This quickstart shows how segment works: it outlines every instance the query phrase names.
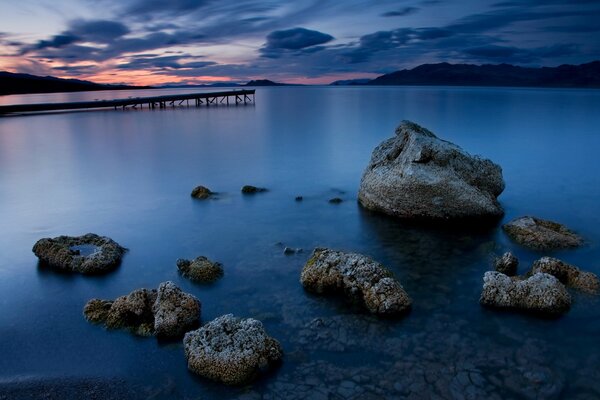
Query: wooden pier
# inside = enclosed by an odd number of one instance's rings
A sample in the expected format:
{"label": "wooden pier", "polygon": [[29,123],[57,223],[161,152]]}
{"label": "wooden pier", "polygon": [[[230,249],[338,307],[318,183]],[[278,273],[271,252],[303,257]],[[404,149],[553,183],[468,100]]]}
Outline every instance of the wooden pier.
{"label": "wooden pier", "polygon": [[255,89],[244,89],[240,90],[235,90],[218,92],[168,95],[145,97],[133,97],[124,99],[104,100],[77,102],[21,104],[0,106],[0,115],[4,115],[18,113],[26,113],[52,111],[59,111],[89,109],[107,108],[122,109],[132,108],[134,109],[148,107],[146,108],[153,109],[157,108],[162,109],[170,107],[185,106],[194,106],[199,107],[203,105],[207,106],[221,104],[229,105],[231,97],[231,103],[236,105],[241,104],[254,103],[255,97]]}

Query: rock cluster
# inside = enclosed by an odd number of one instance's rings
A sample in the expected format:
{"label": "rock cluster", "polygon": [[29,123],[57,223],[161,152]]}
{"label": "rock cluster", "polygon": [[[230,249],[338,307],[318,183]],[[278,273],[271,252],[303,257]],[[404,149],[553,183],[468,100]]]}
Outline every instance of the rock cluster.
{"label": "rock cluster", "polygon": [[402,218],[443,220],[479,217],[497,217],[504,214],[497,198],[505,188],[501,167],[489,160],[470,155],[454,144],[437,138],[432,132],[412,122],[403,121],[397,129],[394,137],[383,142],[374,149],[370,162],[362,176],[358,197],[360,204],[366,208]]}
{"label": "rock cluster", "polygon": [[391,272],[377,262],[365,256],[354,253],[348,253],[322,248],[316,248],[303,269],[301,275],[301,282],[306,290],[317,293],[343,293],[351,301],[365,306],[371,313],[380,314],[397,314],[405,312],[410,309],[412,301],[399,282],[394,279]]}
{"label": "rock cluster", "polygon": [[544,273],[552,275],[558,279],[561,282],[569,287],[591,294],[598,294],[600,291],[600,281],[597,275],[593,273],[581,270],[575,266],[566,263],[558,259],[550,257],[542,257],[542,258],[534,262],[531,271],[527,274],[532,275],[539,273]]}
{"label": "rock cluster", "polygon": [[495,259],[494,264],[496,271],[504,274],[510,276],[516,275],[519,262],[518,258],[510,252],[506,252],[500,257]]}
{"label": "rock cluster", "polygon": [[507,235],[516,242],[524,246],[538,250],[552,250],[556,249],[577,247],[583,245],[583,239],[563,225],[555,222],[529,216],[517,218],[504,225],[503,228]]}
{"label": "rock cluster", "polygon": [[282,350],[278,341],[268,336],[261,322],[251,318],[243,319],[237,318],[230,314],[226,314],[212,321],[197,330],[186,333],[183,342],[189,369],[201,376],[230,385],[239,385],[250,382],[262,372],[271,368],[281,360]]}
{"label": "rock cluster", "polygon": [[32,250],[39,259],[41,263],[48,266],[62,271],[77,272],[84,274],[99,274],[111,271],[118,266],[126,249],[108,237],[104,237],[89,233],[81,236],[61,236],[53,238],[43,238],[36,242]]}
{"label": "rock cluster", "polygon": [[202,186],[197,186],[192,190],[191,195],[194,198],[203,200],[212,197],[215,193],[206,187]]}
{"label": "rock cluster", "polygon": [[90,300],[84,307],[84,316],[92,323],[104,323],[109,329],[127,329],[135,334],[143,336],[174,337],[182,336],[185,332],[198,326],[200,318],[201,302],[194,296],[182,291],[172,282],[168,281],[160,284],[158,290],[138,289],[127,295],[119,297],[113,301],[97,299]]}
{"label": "rock cluster", "polygon": [[207,258],[203,256],[199,256],[193,260],[178,259],[176,263],[178,269],[183,276],[195,282],[208,283],[212,282],[223,276],[223,268],[221,263],[211,261]]}
{"label": "rock cluster", "polygon": [[563,284],[552,275],[538,272],[524,280],[516,279],[495,271],[487,271],[484,276],[484,284],[480,299],[480,303],[485,306],[521,310],[548,316],[557,316],[568,311],[571,304],[571,298]]}

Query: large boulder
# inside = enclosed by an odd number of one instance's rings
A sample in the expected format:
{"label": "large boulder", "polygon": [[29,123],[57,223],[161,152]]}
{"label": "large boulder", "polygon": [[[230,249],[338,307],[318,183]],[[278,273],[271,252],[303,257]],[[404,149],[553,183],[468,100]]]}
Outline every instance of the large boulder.
{"label": "large boulder", "polygon": [[591,294],[598,294],[600,291],[600,281],[597,275],[593,273],[581,270],[577,267],[564,262],[558,259],[550,257],[542,257],[542,258],[534,262],[528,275],[533,275],[539,272],[546,273],[552,275],[569,287]]}
{"label": "large boulder", "polygon": [[528,216],[524,216],[515,219],[503,225],[503,229],[510,238],[521,245],[538,250],[550,250],[577,247],[583,245],[583,239],[563,225],[555,222],[534,217]]}
{"label": "large boulder", "polygon": [[193,260],[182,259],[178,259],[176,263],[178,269],[183,276],[195,282],[208,283],[216,280],[223,276],[223,268],[221,263],[211,261],[207,258],[203,256],[199,256]]}
{"label": "large boulder", "polygon": [[513,278],[496,271],[487,271],[484,276],[484,284],[480,299],[480,303],[485,306],[500,308],[514,309],[549,316],[558,316],[568,311],[571,304],[571,298],[564,285],[554,276],[544,273],[537,273],[524,280]]}
{"label": "large boulder", "polygon": [[439,139],[430,131],[412,122],[403,121],[397,129],[394,137],[386,140],[374,149],[370,162],[362,177],[358,197],[360,204],[366,208],[402,218],[411,219],[454,219],[490,217],[495,218],[504,214],[497,198],[505,188],[501,167],[489,160],[470,155],[455,144]]}
{"label": "large boulder", "polygon": [[270,369],[280,361],[282,356],[282,349],[278,341],[268,336],[261,322],[251,318],[244,319],[236,318],[231,314],[227,314],[212,321],[197,330],[186,333],[183,342],[189,369],[198,375],[230,385],[239,385],[247,383],[254,379],[263,371]]}
{"label": "large boulder", "polygon": [[351,301],[365,306],[371,313],[384,315],[404,313],[410,309],[412,301],[399,282],[393,277],[392,273],[379,263],[366,256],[355,253],[348,253],[322,248],[316,248],[301,272],[301,282],[306,290],[316,293],[342,293]]}
{"label": "large boulder", "polygon": [[74,272],[78,272],[84,274],[101,274],[112,270],[118,266],[126,249],[120,246],[118,243],[107,237],[101,236],[91,233],[80,236],[61,236],[53,238],[42,238],[35,243],[32,250],[39,259],[41,264],[63,271]]}
{"label": "large boulder", "polygon": [[180,337],[185,332],[198,326],[200,320],[201,304],[197,298],[180,290],[173,282],[168,281],[160,284],[158,290],[137,289],[127,295],[119,297],[113,301],[109,300],[92,299],[84,306],[84,315],[88,321],[95,323],[101,323],[110,329],[126,329],[137,335],[143,336]]}

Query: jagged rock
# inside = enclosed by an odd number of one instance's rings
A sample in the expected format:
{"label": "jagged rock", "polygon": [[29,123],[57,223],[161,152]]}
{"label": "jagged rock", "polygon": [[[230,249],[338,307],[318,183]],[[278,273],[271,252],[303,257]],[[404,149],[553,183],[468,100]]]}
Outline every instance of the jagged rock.
{"label": "jagged rock", "polygon": [[223,276],[223,268],[221,263],[211,261],[204,256],[200,256],[191,261],[184,259],[177,260],[177,267],[183,276],[193,281],[205,283],[213,282]]}
{"label": "jagged rock", "polygon": [[437,138],[432,132],[412,122],[403,121],[397,129],[394,137],[383,142],[374,149],[370,162],[362,177],[358,196],[359,202],[363,207],[397,217],[409,219],[453,219],[481,217],[498,217],[504,214],[497,198],[505,188],[501,167],[489,160],[470,155],[454,144]]}
{"label": "jagged rock", "polygon": [[411,300],[399,282],[393,278],[392,273],[380,264],[366,256],[354,253],[346,253],[317,247],[301,272],[301,282],[305,289],[317,293],[341,292],[345,294],[347,298],[354,302],[362,304],[372,313],[379,314],[398,314],[408,311],[411,306]]}
{"label": "jagged rock", "polygon": [[214,194],[211,190],[206,187],[202,186],[197,186],[192,190],[191,195],[192,197],[203,200],[206,199],[210,198]]}
{"label": "jagged rock", "polygon": [[154,314],[154,331],[157,336],[162,337],[177,337],[182,335],[189,330],[195,328],[199,323],[199,317],[201,310],[201,305],[198,299],[194,296],[184,292],[172,282],[168,281],[160,284],[158,288],[157,298],[153,305],[152,310]]}
{"label": "jagged rock", "polygon": [[227,314],[212,321],[197,330],[186,333],[183,342],[189,369],[201,376],[230,385],[239,385],[250,382],[262,372],[271,368],[281,360],[282,354],[282,349],[278,341],[268,336],[261,322],[251,318],[244,319],[236,318],[231,314]]}
{"label": "jagged rock", "polygon": [[500,257],[495,259],[494,264],[496,271],[497,271],[509,276],[514,276],[517,272],[519,261],[517,257],[510,252],[506,252]]}
{"label": "jagged rock", "polygon": [[62,271],[77,272],[84,274],[98,274],[108,272],[112,270],[118,266],[126,249],[108,237],[102,237],[91,233],[80,236],[61,236],[54,238],[44,238],[37,241],[32,250],[39,259],[42,264]]}
{"label": "jagged rock", "polygon": [[484,276],[483,290],[480,299],[480,303],[485,306],[514,309],[551,316],[557,316],[568,311],[571,304],[571,298],[563,284],[554,276],[544,273],[537,273],[524,280],[513,278],[496,271],[487,271]]}
{"label": "jagged rock", "polygon": [[153,335],[169,337],[181,336],[184,332],[197,326],[199,322],[201,305],[198,299],[191,295],[183,292],[173,283],[169,281],[161,284],[158,290],[136,289],[127,295],[119,297],[113,301],[97,299],[92,299],[84,306],[84,315],[88,321],[95,323],[103,323],[108,329],[126,329],[137,335],[144,336],[149,336]]}
{"label": "jagged rock", "polygon": [[523,216],[515,219],[504,225],[503,228],[507,235],[516,242],[524,246],[539,250],[548,250],[577,247],[583,245],[583,239],[579,236],[561,224],[551,221],[529,216]]}
{"label": "jagged rock", "polygon": [[542,258],[534,262],[531,270],[527,275],[533,275],[539,272],[550,274],[557,278],[559,281],[568,286],[581,291],[592,294],[598,294],[600,291],[600,281],[597,275],[590,272],[582,271],[575,266],[566,263],[558,259],[550,257],[542,257]]}
{"label": "jagged rock", "polygon": [[241,192],[244,194],[252,194],[261,192],[265,192],[268,190],[265,188],[257,187],[250,185],[246,185],[242,187]]}
{"label": "jagged rock", "polygon": [[108,317],[113,301],[104,300],[96,299],[92,299],[85,305],[84,310],[84,315],[89,322],[96,323],[100,323],[106,321]]}

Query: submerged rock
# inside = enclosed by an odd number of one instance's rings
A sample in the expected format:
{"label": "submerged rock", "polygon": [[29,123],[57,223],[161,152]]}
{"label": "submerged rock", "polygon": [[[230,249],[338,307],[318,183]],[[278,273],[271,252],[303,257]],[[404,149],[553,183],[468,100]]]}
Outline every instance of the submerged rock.
{"label": "submerged rock", "polygon": [[303,201],[303,196],[296,196],[295,199],[296,202],[300,202]]}
{"label": "submerged rock", "polygon": [[564,285],[554,276],[544,273],[537,273],[524,280],[516,279],[495,271],[487,271],[484,276],[484,284],[480,299],[482,305],[491,307],[515,309],[550,316],[557,316],[568,311],[571,304],[571,298]]}
{"label": "submerged rock", "polygon": [[284,255],[291,255],[304,252],[302,248],[296,248],[288,247],[286,246],[283,251]]}
{"label": "submerged rock", "polygon": [[392,273],[380,264],[366,256],[354,253],[348,253],[321,248],[316,248],[301,272],[301,282],[305,289],[317,293],[341,292],[345,294],[347,298],[354,302],[364,305],[371,313],[380,314],[398,314],[408,311],[411,306],[411,300],[399,282],[393,278]]}
{"label": "submerged rock", "polygon": [[250,382],[262,372],[271,368],[281,360],[282,354],[282,349],[278,341],[268,336],[261,322],[251,318],[244,319],[236,318],[231,314],[227,314],[208,323],[199,329],[186,333],[183,342],[189,369],[201,376],[230,385],[239,385]]}
{"label": "submerged rock", "polygon": [[202,186],[197,186],[192,190],[191,195],[193,197],[201,200],[210,198],[211,196],[215,194],[211,190],[206,187]]}
{"label": "submerged rock", "polygon": [[563,225],[555,222],[534,217],[528,216],[523,216],[515,219],[504,225],[503,228],[507,235],[516,242],[524,246],[539,250],[548,250],[577,247],[583,245],[583,239]]}
{"label": "submerged rock", "polygon": [[223,276],[223,268],[221,263],[211,261],[207,258],[203,256],[199,256],[193,260],[179,259],[177,261],[177,267],[183,276],[193,281],[205,283],[213,282]]}
{"label": "submerged rock", "polygon": [[534,262],[531,270],[527,275],[533,275],[540,272],[552,275],[565,285],[584,292],[592,294],[598,294],[600,291],[600,281],[597,275],[590,272],[582,271],[575,266],[566,263],[558,259],[550,257],[542,257],[542,258]]}
{"label": "submerged rock", "polygon": [[496,271],[504,274],[510,276],[516,275],[519,262],[518,258],[510,252],[506,252],[500,257],[495,259],[494,264]]}
{"label": "submerged rock", "polygon": [[329,203],[334,204],[339,204],[343,202],[343,199],[339,198],[340,197],[336,197],[331,199],[330,198]]}
{"label": "submerged rock", "polygon": [[94,323],[103,323],[108,329],[127,329],[136,335],[145,336],[156,335],[166,337],[175,337],[180,336],[188,330],[193,329],[199,324],[201,305],[197,298],[180,290],[173,282],[168,281],[160,284],[158,290],[137,289],[127,295],[119,297],[113,301],[97,299],[92,299],[84,306],[84,315],[87,320]]}
{"label": "submerged rock", "polygon": [[122,257],[126,250],[110,238],[89,233],[82,236],[61,236],[54,238],[43,238],[36,242],[32,250],[39,259],[41,263],[50,267],[63,271],[78,272],[84,274],[98,274],[108,272],[112,270],[118,266]]}
{"label": "submerged rock", "polygon": [[246,185],[241,188],[241,192],[244,194],[252,194],[262,192],[266,192],[267,190],[266,188],[251,186],[253,185]]}
{"label": "submerged rock", "polygon": [[480,217],[498,217],[504,214],[497,198],[505,188],[501,167],[489,160],[471,155],[452,143],[439,139],[430,131],[412,122],[403,121],[397,129],[394,137],[383,142],[374,149],[370,162],[362,177],[358,196],[359,202],[363,207],[397,217],[411,219],[454,219]]}

